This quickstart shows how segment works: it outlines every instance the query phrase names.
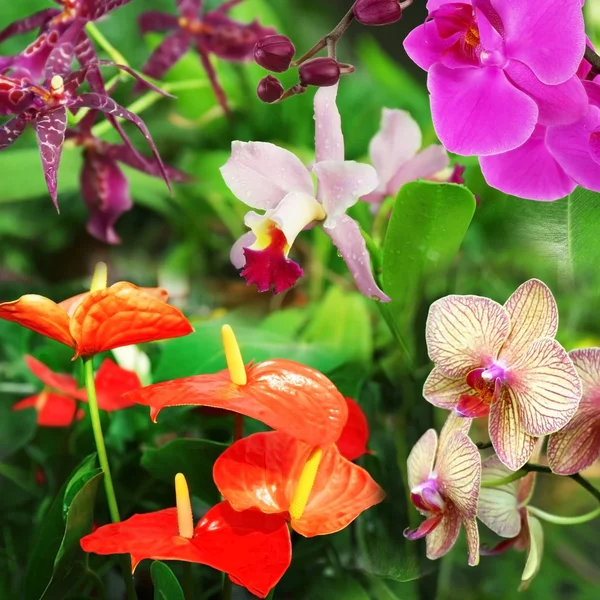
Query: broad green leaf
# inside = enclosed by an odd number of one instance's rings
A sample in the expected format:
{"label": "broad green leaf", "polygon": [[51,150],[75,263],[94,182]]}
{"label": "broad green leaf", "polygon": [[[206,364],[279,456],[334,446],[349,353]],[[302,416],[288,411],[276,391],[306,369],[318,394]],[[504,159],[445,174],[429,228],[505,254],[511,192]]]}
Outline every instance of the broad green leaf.
{"label": "broad green leaf", "polygon": [[567,216],[568,232],[568,246],[570,261],[570,267],[574,275],[584,277],[592,273],[596,275],[600,262],[600,193],[587,190],[578,187],[568,198],[568,212]]}
{"label": "broad green leaf", "polygon": [[96,467],[96,455],[92,454],[82,462],[58,493],[37,529],[29,556],[29,560],[25,577],[24,596],[25,600],[57,600],[67,597],[69,593],[84,578],[87,567],[88,555],[80,548],[80,539],[91,531],[97,489],[102,476],[102,470]]}
{"label": "broad green leaf", "polygon": [[209,507],[220,501],[220,497],[213,480],[212,473],[214,463],[228,445],[201,439],[191,439],[179,438],[159,448],[152,448],[145,451],[141,460],[142,466],[158,479],[173,486],[175,475],[180,472],[184,474],[188,482],[191,494],[201,498]]}
{"label": "broad green leaf", "polygon": [[306,322],[310,314],[305,309],[299,308],[290,308],[288,309],[274,311],[265,318],[260,325],[260,330],[293,336],[297,334]]}
{"label": "broad green leaf", "polygon": [[395,202],[385,241],[383,260],[383,283],[385,292],[393,299],[387,307],[399,330],[406,335],[419,303],[421,290],[426,280],[440,274],[451,264],[459,249],[474,214],[475,202],[473,194],[467,188],[453,184],[443,184],[421,181],[404,184]]}
{"label": "broad green leaf", "polygon": [[185,600],[183,591],[176,577],[172,571],[165,563],[158,561],[154,561],[151,566],[151,575],[154,586],[154,600]]}
{"label": "broad green leaf", "polygon": [[349,575],[342,577],[319,577],[314,580],[306,596],[306,600],[329,600],[333,599],[354,600],[370,600],[370,596],[358,581]]}
{"label": "broad green leaf", "polygon": [[0,460],[4,460],[7,457],[13,454],[28,443],[32,439],[35,434],[37,426],[36,424],[37,414],[35,408],[13,411],[11,404],[3,401],[0,405]]}

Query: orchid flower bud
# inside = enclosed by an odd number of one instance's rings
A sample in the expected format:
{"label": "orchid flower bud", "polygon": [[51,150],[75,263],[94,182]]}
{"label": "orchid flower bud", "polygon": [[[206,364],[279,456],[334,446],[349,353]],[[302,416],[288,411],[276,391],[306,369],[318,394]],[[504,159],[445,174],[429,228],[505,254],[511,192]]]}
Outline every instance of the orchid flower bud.
{"label": "orchid flower bud", "polygon": [[260,80],[257,89],[257,94],[260,100],[266,103],[273,103],[280,99],[284,92],[284,88],[278,79],[271,75],[269,75]]}
{"label": "orchid flower bud", "polygon": [[358,0],[355,5],[353,10],[356,19],[362,24],[375,26],[391,24],[400,20],[402,13],[402,9],[399,0]]}
{"label": "orchid flower bud", "polygon": [[254,57],[256,62],[264,68],[270,71],[279,73],[284,72],[288,69],[295,53],[295,47],[289,38],[284,35],[277,34],[264,37],[257,42],[254,49]]}
{"label": "orchid flower bud", "polygon": [[312,85],[320,87],[326,87],[335,85],[339,81],[340,75],[340,67],[338,63],[335,59],[327,57],[319,57],[302,64],[299,69],[300,82],[303,86]]}

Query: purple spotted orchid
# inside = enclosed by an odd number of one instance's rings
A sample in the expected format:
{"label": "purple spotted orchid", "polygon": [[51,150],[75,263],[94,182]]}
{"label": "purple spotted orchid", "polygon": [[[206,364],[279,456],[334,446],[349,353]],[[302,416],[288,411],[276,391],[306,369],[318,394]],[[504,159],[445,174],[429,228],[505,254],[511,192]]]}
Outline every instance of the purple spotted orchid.
{"label": "purple spotted orchid", "polygon": [[380,129],[370,142],[370,159],[377,172],[379,184],[376,190],[361,199],[371,203],[377,208],[386,196],[395,197],[402,185],[408,182],[423,179],[438,181],[450,181],[454,183],[462,183],[462,167],[449,168],[449,157],[443,146],[436,144],[427,147],[420,151],[422,143],[422,134],[418,125],[407,111],[392,109],[383,109]]}
{"label": "purple spotted orchid", "polygon": [[210,54],[227,61],[243,62],[252,60],[255,45],[263,37],[276,33],[272,28],[264,28],[256,21],[249,24],[241,24],[233,20],[227,15],[228,11],[244,0],[229,0],[214,10],[203,13],[203,0],[176,0],[180,16],[154,11],[143,13],[139,22],[142,33],[172,31],[155,50],[144,67],[143,72],[154,79],[161,79],[166,72],[183,57],[191,46],[197,50],[202,64],[207,73],[216,96],[223,109],[228,113],[228,106],[226,98],[210,60]]}
{"label": "purple spotted orchid", "polygon": [[[47,62],[61,40],[62,36],[67,33],[74,38],[75,46],[74,53],[82,68],[89,67],[97,62],[97,57],[92,44],[84,29],[86,23],[96,21],[113,10],[126,4],[131,0],[54,0],[61,8],[49,8],[38,12],[26,18],[12,23],[0,32],[0,43],[16,35],[24,34],[37,29],[41,29],[39,36],[19,55],[7,57],[0,57],[0,71],[11,70],[11,76],[18,78],[26,78],[35,84],[43,80]],[[95,92],[103,92],[103,83],[98,70],[89,68],[87,73],[89,82]]]}
{"label": "purple spotted orchid", "polygon": [[[269,143],[233,141],[231,157],[221,169],[225,182],[236,197],[251,208],[266,211],[262,214],[252,211],[246,214],[245,223],[251,230],[240,238],[232,247],[231,260],[250,284],[256,284],[260,292],[272,289],[279,294],[294,285],[303,272],[300,266],[287,257],[298,234],[305,229],[320,223],[343,257],[360,291],[367,296],[382,301],[390,300],[377,285],[372,271],[369,254],[358,224],[345,213],[362,196],[374,190],[378,183],[375,169],[369,165],[344,160],[344,141],[341,126],[341,119],[336,105],[337,85],[319,89],[315,95],[314,104],[316,127],[316,161],[309,169],[291,152]],[[318,184],[316,193],[312,175],[316,176]]]}
{"label": "purple spotted orchid", "polygon": [[569,355],[579,373],[583,387],[583,395],[579,408],[570,422],[562,429],[550,436],[547,452],[549,464],[554,472],[561,475],[570,475],[578,472],[592,465],[600,456],[600,348],[588,348],[571,351]]}
{"label": "purple spotted orchid", "polygon": [[492,155],[512,150],[521,146],[531,137],[538,123],[544,126],[560,126],[575,122],[585,116],[588,104],[582,83],[576,75],[585,47],[585,35],[581,0],[523,2],[523,0],[428,0],[428,20],[409,34],[403,43],[407,53],[422,68],[428,71],[428,81],[434,125],[439,138],[448,150],[463,155]]}
{"label": "purple spotted orchid", "polygon": [[[162,174],[157,162],[143,157],[127,144],[112,144],[95,137],[92,131],[98,112],[91,109],[78,124],[76,128],[67,130],[65,138],[83,149],[84,160],[81,175],[81,185],[82,195],[90,214],[87,229],[92,236],[106,243],[117,244],[120,240],[114,228],[116,221],[133,206],[129,188],[129,182],[118,164],[121,163],[152,176],[161,178]],[[190,181],[190,176],[169,166],[164,166],[169,178],[173,182],[183,182]]]}
{"label": "purple spotted orchid", "polygon": [[427,518],[416,530],[405,530],[404,535],[409,539],[413,540],[425,537],[427,558],[434,560],[441,557],[449,551],[456,541],[462,525],[465,527],[469,552],[469,565],[474,566],[479,563],[479,534],[476,521],[481,472],[481,459],[477,448],[467,435],[471,419],[460,419],[454,415],[450,415],[439,437],[434,429],[429,429],[420,439],[410,452],[408,459],[408,480],[412,502],[419,512]]}
{"label": "purple spotted orchid", "polygon": [[493,548],[481,548],[480,552],[483,556],[500,554],[512,548],[521,551],[527,550],[528,554],[520,585],[519,591],[524,591],[538,572],[541,564],[543,549],[543,530],[541,522],[527,509],[533,495],[535,480],[535,473],[530,473],[519,480],[492,487],[484,487],[487,482],[491,483],[509,477],[513,473],[494,455],[482,461],[482,486],[479,497],[478,518],[497,535],[506,538]]}
{"label": "purple spotted orchid", "polygon": [[566,425],[577,411],[582,391],[581,382],[569,355],[554,338],[558,325],[558,312],[552,292],[541,281],[532,279],[520,286],[503,306],[485,297],[451,295],[434,302],[430,309],[426,327],[426,338],[429,355],[435,366],[424,385],[423,396],[434,405],[467,417],[489,416],[489,435],[498,457],[509,469],[518,470],[531,456],[538,437],[557,431]]}

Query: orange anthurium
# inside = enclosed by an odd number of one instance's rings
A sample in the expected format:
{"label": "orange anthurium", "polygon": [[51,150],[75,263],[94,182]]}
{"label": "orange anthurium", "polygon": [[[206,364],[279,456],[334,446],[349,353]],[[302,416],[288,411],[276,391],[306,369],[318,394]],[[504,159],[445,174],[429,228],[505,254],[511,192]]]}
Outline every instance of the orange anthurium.
{"label": "orange anthurium", "polygon": [[75,358],[80,356],[87,357],[122,346],[182,336],[191,333],[193,329],[183,314],[176,308],[166,303],[167,293],[161,289],[140,288],[128,282],[120,282],[106,288],[105,282],[89,292],[68,299],[58,304],[45,297],[32,294],[25,295],[15,301],[0,304],[0,318],[14,322],[75,349]]}
{"label": "orange anthurium", "polygon": [[348,409],[348,419],[340,436],[336,443],[342,456],[351,461],[355,460],[366,454],[370,454],[370,450],[366,449],[369,437],[369,428],[367,418],[357,402],[349,397],[345,397]]}
{"label": "orange anthurium", "polygon": [[348,417],[348,408],[345,400],[331,381],[314,369],[290,360],[275,359],[245,366],[230,326],[223,326],[223,336],[228,369],[215,374],[188,377],[153,385],[128,393],[126,398],[151,408],[151,418],[155,421],[160,411],[166,407],[194,405],[224,409],[251,417],[310,445],[328,444],[338,440]]}
{"label": "orange anthurium", "polygon": [[257,511],[236,512],[227,502],[221,502],[209,510],[194,528],[188,488],[184,476],[180,473],[175,478],[177,507],[150,513],[135,515],[125,521],[103,526],[80,540],[83,551],[101,554],[131,554],[133,571],[144,558],[159,560],[177,560],[205,564],[228,574],[233,582],[246,588],[258,597],[265,598],[287,569],[291,561],[291,545],[289,533],[285,520],[278,515],[267,515]]}

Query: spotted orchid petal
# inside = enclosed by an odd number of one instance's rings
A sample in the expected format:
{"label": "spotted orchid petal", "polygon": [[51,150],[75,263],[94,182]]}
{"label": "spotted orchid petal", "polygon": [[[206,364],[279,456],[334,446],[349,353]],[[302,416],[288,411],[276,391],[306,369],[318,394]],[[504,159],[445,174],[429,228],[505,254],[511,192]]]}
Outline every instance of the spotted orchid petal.
{"label": "spotted orchid petal", "polygon": [[435,560],[447,554],[457,540],[460,530],[462,521],[460,513],[452,504],[448,503],[444,511],[442,519],[437,527],[426,536],[426,554],[428,559]]}
{"label": "spotted orchid petal", "polygon": [[228,187],[238,199],[254,209],[274,209],[289,192],[301,192],[314,197],[314,186],[310,173],[299,159],[292,153],[273,144],[260,142],[246,142],[233,141],[232,146],[232,153],[226,164],[221,168],[221,173]]}
{"label": "spotted orchid petal", "polygon": [[[186,31],[177,30],[166,37],[153,52],[143,68],[143,73],[148,76],[158,80],[162,79],[165,74],[185,55],[190,46],[192,38]],[[137,91],[141,88],[139,82],[136,86]],[[166,24],[170,21],[165,21],[165,28]]]}
{"label": "spotted orchid petal", "polygon": [[14,36],[33,31],[38,29],[45,25],[51,19],[60,14],[60,10],[51,8],[49,8],[35,13],[24,19],[19,20],[12,23],[0,31],[0,43]]}
{"label": "spotted orchid petal", "polygon": [[[521,518],[518,499],[518,480],[495,487],[482,487],[480,491],[477,516],[484,524],[497,534],[503,537],[510,538],[516,537],[521,529]],[[482,462],[482,482],[492,482],[506,477],[512,474],[511,470],[502,463],[497,456],[493,455]]]}
{"label": "spotted orchid petal", "polygon": [[511,393],[516,402],[523,429],[530,435],[539,436],[555,432],[568,423],[575,413],[580,402],[582,391],[581,383],[574,366],[566,351],[555,339],[544,338],[533,342],[525,354],[511,366],[508,376]]}
{"label": "spotted orchid petal", "polygon": [[87,2],[89,9],[89,20],[94,21],[114,10],[130,2],[132,0],[96,0],[98,1]]}
{"label": "spotted orchid petal", "polygon": [[536,279],[531,279],[520,286],[510,297],[504,306],[510,318],[511,328],[510,333],[500,352],[499,358],[507,367],[525,353],[533,342],[541,338],[553,338],[556,334],[558,327],[558,312],[555,300],[549,288],[542,282]]}
{"label": "spotted orchid petal", "polygon": [[513,471],[520,469],[529,459],[533,452],[537,438],[527,433],[523,426],[517,401],[510,389],[503,389],[499,399],[491,405],[489,420],[489,434],[494,448],[501,462]]}
{"label": "spotted orchid petal", "polygon": [[177,28],[179,25],[178,16],[158,11],[149,11],[144,13],[139,17],[138,22],[141,33],[144,34],[151,32],[162,32]]}
{"label": "spotted orchid petal", "polygon": [[344,141],[341,124],[341,117],[336,104],[336,100],[338,88],[338,84],[332,86],[319,88],[315,95],[314,100],[315,130],[315,144],[316,162],[329,161],[335,161],[340,162],[344,161]]}
{"label": "spotted orchid petal", "polygon": [[357,222],[347,215],[341,215],[333,228],[324,227],[324,230],[338,249],[350,271],[359,290],[366,296],[384,302],[392,301],[378,286],[374,277],[369,253]]}
{"label": "spotted orchid petal", "polygon": [[27,122],[21,116],[17,116],[4,123],[0,128],[0,150],[3,150],[16,141],[21,135],[25,129]]}
{"label": "spotted orchid petal", "polygon": [[510,328],[510,320],[505,308],[490,299],[476,296],[463,296],[451,295],[438,300],[431,305],[426,326],[426,338],[429,356],[439,370],[448,377],[457,379],[465,376],[472,370],[492,363],[509,334]]}
{"label": "spotted orchid petal", "polygon": [[346,401],[331,381],[314,369],[289,360],[271,360],[246,367],[247,385],[237,385],[231,382],[228,370],[212,375],[203,375],[179,379],[146,387],[127,394],[127,398],[138,403],[151,407],[151,416],[154,421],[161,410],[170,406],[194,405],[225,409],[257,419],[274,428],[311,445],[323,445],[337,441],[347,420],[348,411]]}
{"label": "spotted orchid petal", "polygon": [[368,453],[367,445],[369,438],[369,427],[367,419],[359,404],[353,399],[347,397],[345,398],[348,409],[348,418],[340,436],[336,443],[341,455],[348,460],[353,461]]}
{"label": "spotted orchid petal", "polygon": [[202,6],[202,0],[176,0],[178,9],[181,15],[189,18],[192,17],[198,16]]}
{"label": "spotted orchid petal", "polygon": [[540,567],[543,553],[543,545],[544,539],[542,526],[539,520],[534,516],[527,512],[525,521],[528,533],[529,543],[527,559],[525,567],[521,577],[522,582],[518,590],[523,591],[527,589],[532,580],[538,572]]}
{"label": "spotted orchid petal", "polygon": [[432,474],[438,445],[437,432],[433,429],[429,429],[421,437],[412,449],[407,459],[408,481],[408,485],[411,490],[415,489],[424,482],[428,480]]}
{"label": "spotted orchid petal", "polygon": [[573,419],[566,424],[564,428],[550,436],[547,449],[549,465],[556,474],[567,475],[576,473],[590,466],[600,457],[600,348],[590,348],[572,351],[569,354],[581,379],[583,388],[583,396],[579,407]]}
{"label": "spotted orchid petal", "polygon": [[424,384],[423,393],[424,398],[432,404],[440,408],[448,410],[452,410],[457,407],[461,395],[471,393],[472,389],[467,383],[465,378],[451,378],[444,375],[440,369],[434,367]]}
{"label": "spotted orchid petal", "polygon": [[371,165],[364,164],[353,161],[324,161],[315,164],[312,169],[318,178],[319,196],[327,216],[325,227],[334,228],[338,219],[363,196],[375,190],[378,184],[377,173]]}

